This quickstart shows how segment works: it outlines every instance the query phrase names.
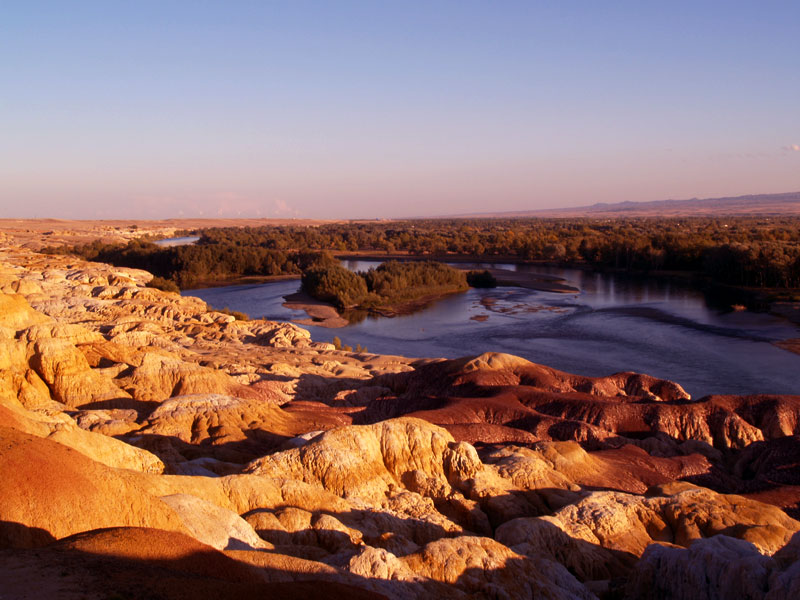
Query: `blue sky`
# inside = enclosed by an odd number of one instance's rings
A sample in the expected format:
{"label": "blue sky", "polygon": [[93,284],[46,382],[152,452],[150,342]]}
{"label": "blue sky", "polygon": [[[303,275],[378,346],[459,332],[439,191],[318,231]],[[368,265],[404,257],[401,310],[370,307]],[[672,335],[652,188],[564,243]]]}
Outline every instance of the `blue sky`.
{"label": "blue sky", "polygon": [[116,218],[196,216],[393,217],[544,208],[617,201],[720,196],[800,190],[800,8],[798,2],[372,2],[226,2],[134,2],[5,2],[0,16],[0,217]]}

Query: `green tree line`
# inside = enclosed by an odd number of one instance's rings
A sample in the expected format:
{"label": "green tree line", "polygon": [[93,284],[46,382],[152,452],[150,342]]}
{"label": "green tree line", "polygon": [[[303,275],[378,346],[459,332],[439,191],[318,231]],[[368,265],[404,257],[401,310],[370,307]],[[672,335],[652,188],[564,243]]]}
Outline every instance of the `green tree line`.
{"label": "green tree line", "polygon": [[747,287],[792,289],[800,287],[800,219],[793,217],[699,217],[691,218],[585,219],[471,219],[357,222],[308,226],[279,226],[207,229],[197,232],[201,237],[196,245],[164,248],[136,240],[125,246],[110,246],[96,243],[70,250],[90,259],[147,269],[185,288],[200,282],[230,279],[243,276],[299,274],[314,264],[335,264],[330,253],[356,252],[443,260],[459,257],[500,260],[539,261],[562,265],[584,265],[642,273],[657,271],[676,271],[694,273],[715,282]]}
{"label": "green tree line", "polygon": [[586,265],[637,272],[662,271],[694,272],[720,283],[753,287],[800,288],[800,219],[793,217],[694,217],[690,218],[585,219],[505,219],[427,220],[333,224],[311,227],[222,228],[202,231],[201,243],[225,245],[262,246],[278,250],[328,250],[332,252],[358,251],[445,259],[451,257],[498,258],[528,261],[544,261],[565,265]]}
{"label": "green tree line", "polygon": [[316,266],[304,271],[302,278],[302,290],[316,298],[333,304],[340,309],[358,308],[385,308],[427,297],[463,291],[468,288],[466,273],[443,264],[435,262],[405,262],[389,261],[364,272],[352,272],[338,265]]}
{"label": "green tree line", "polygon": [[64,253],[75,254],[88,260],[147,270],[163,280],[169,280],[184,290],[204,283],[217,282],[248,276],[299,275],[306,269],[316,265],[339,264],[330,253],[315,251],[300,251],[290,252],[266,248],[262,246],[245,246],[234,244],[204,244],[164,247],[146,241],[134,240],[125,245],[105,244],[98,241],[82,246],[43,249],[47,253]]}

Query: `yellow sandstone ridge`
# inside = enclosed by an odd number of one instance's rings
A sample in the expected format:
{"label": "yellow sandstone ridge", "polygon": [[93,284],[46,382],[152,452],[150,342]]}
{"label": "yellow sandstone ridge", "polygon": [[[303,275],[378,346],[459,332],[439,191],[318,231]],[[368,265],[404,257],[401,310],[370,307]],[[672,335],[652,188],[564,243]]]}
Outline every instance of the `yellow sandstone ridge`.
{"label": "yellow sandstone ridge", "polygon": [[4,599],[29,597],[108,598],[139,590],[142,597],[191,598],[241,597],[422,598],[684,598],[701,597],[792,598],[800,588],[797,458],[800,447],[800,398],[787,396],[714,396],[692,402],[678,384],[641,374],[621,373],[595,378],[572,375],[507,354],[491,353],[454,360],[426,360],[339,351],[314,341],[297,325],[260,320],[242,321],[210,309],[198,299],[147,288],[149,273],[8,247],[0,250],[0,592]]}

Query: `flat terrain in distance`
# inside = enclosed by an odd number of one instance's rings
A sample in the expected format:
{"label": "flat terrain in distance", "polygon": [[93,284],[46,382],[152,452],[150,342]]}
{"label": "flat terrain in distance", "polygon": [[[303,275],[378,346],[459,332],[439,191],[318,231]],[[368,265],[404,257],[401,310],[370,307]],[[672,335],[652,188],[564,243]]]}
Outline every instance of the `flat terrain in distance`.
{"label": "flat terrain in distance", "polygon": [[87,243],[99,238],[107,243],[118,242],[124,243],[132,239],[146,235],[170,236],[179,230],[219,227],[252,227],[285,225],[302,226],[312,226],[327,223],[339,223],[344,221],[300,219],[212,218],[182,218],[178,219],[150,220],[133,219],[113,220],[14,219],[0,219],[0,243],[7,238],[15,244],[33,249],[54,245]]}

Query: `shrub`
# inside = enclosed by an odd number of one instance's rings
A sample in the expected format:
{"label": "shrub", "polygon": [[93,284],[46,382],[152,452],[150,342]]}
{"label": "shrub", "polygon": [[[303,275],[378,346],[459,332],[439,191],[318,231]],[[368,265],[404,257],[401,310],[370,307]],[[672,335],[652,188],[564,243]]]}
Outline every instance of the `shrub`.
{"label": "shrub", "polygon": [[313,267],[305,271],[302,276],[302,290],[318,299],[329,302],[340,308],[355,307],[367,296],[367,287],[363,278],[357,274],[337,265],[325,267]]}
{"label": "shrub", "polygon": [[221,309],[214,309],[218,312],[232,316],[237,320],[242,321],[249,321],[250,317],[246,313],[229,309],[228,307],[225,307]]}
{"label": "shrub", "polygon": [[389,261],[371,269],[363,274],[369,291],[385,298],[392,299],[406,299],[446,290],[458,290],[467,288],[466,278],[463,272],[441,263],[431,261],[403,263],[393,261]]}
{"label": "shrub", "polygon": [[157,276],[155,276],[151,281],[146,284],[146,286],[168,292],[180,293],[180,290],[177,284],[172,280]]}
{"label": "shrub", "polygon": [[497,280],[487,269],[482,271],[469,271],[467,274],[467,281],[470,286],[476,288],[492,288],[497,286]]}

